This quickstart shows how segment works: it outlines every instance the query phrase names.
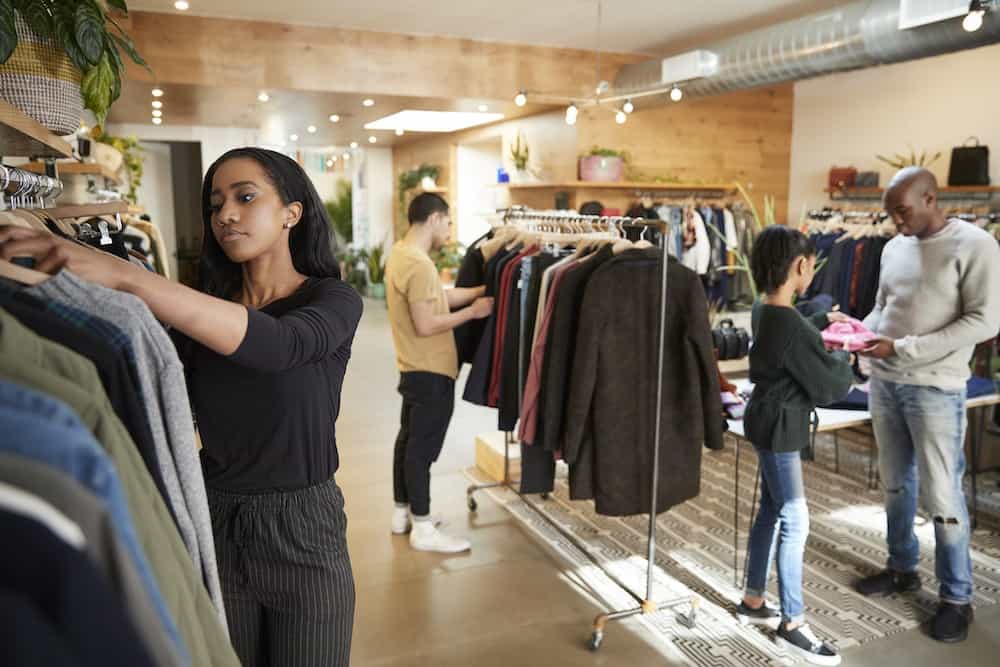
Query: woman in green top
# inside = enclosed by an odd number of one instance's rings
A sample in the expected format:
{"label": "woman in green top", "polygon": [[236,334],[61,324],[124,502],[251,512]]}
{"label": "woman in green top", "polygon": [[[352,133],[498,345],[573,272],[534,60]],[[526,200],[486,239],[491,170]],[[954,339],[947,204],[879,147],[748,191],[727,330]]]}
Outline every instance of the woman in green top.
{"label": "woman in green top", "polygon": [[[750,354],[750,379],[756,384],[744,418],[746,434],[757,451],[761,476],[761,502],[748,542],[747,588],[736,613],[741,622],[777,627],[776,642],[797,658],[819,665],[838,665],[841,658],[835,649],[816,638],[804,621],[804,604],[802,594],[802,564],[810,522],[804,492],[800,451],[809,444],[810,416],[815,406],[833,402],[848,394],[853,378],[848,351],[827,352],[819,332],[831,322],[846,318],[840,313],[821,314],[806,320],[793,306],[795,296],[804,294],[813,279],[816,259],[814,245],[804,234],[784,226],[772,226],[763,231],[755,244],[751,264],[754,280],[765,296],[754,305],[752,316],[754,344]],[[765,593],[775,539],[781,612],[765,605]]]}

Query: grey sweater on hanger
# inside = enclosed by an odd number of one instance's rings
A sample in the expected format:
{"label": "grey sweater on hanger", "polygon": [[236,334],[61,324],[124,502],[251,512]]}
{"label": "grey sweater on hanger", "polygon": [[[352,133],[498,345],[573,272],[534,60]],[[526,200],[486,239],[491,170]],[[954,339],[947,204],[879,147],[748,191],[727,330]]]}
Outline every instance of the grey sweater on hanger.
{"label": "grey sweater on hanger", "polygon": [[165,499],[173,508],[183,540],[195,566],[201,570],[206,587],[217,610],[223,628],[227,628],[203,474],[195,440],[194,425],[182,366],[170,338],[143,302],[135,296],[84,281],[66,269],[36,287],[27,288],[28,293],[86,310],[112,323],[130,336],[138,359],[137,368],[143,403],[148,415],[161,473],[169,498]]}
{"label": "grey sweater on hanger", "polygon": [[885,360],[872,360],[873,376],[902,384],[931,386],[947,390],[963,390],[970,375],[969,363],[976,345],[996,336],[1000,327],[1000,246],[990,234],[969,223],[954,218],[937,234],[922,240],[915,237],[897,236],[887,244],[882,254],[880,281],[875,307],[865,320],[865,325],[872,331],[895,341],[896,356]]}

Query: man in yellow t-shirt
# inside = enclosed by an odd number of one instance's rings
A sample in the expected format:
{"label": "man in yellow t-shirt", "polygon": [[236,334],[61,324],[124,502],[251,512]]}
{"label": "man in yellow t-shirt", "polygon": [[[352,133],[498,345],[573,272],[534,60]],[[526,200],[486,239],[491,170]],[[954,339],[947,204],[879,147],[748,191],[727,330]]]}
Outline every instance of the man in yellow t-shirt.
{"label": "man in yellow t-shirt", "polygon": [[487,318],[492,310],[494,300],[483,297],[485,286],[445,290],[428,252],[443,246],[451,236],[451,223],[448,204],[439,195],[424,193],[417,196],[409,206],[408,216],[410,227],[405,237],[394,245],[386,265],[386,297],[400,377],[399,391],[403,398],[400,430],[395,444],[394,467],[394,493],[396,505],[392,522],[392,534],[410,533],[410,544],[416,550],[455,553],[470,549],[468,540],[444,534],[430,518],[430,467],[440,453],[454,407],[455,383],[459,368],[453,329],[473,319]]}

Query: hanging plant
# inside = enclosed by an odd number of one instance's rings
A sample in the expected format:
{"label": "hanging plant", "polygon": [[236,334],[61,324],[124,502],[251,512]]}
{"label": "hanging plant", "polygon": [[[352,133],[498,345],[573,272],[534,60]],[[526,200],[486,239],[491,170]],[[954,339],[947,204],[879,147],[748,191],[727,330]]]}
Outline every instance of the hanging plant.
{"label": "hanging plant", "polygon": [[120,25],[105,10],[106,5],[128,15],[126,0],[107,0],[106,4],[93,0],[0,0],[0,64],[6,63],[18,46],[19,38],[15,25],[15,11],[39,38],[54,40],[56,47],[62,49],[82,75],[80,90],[85,107],[94,113],[100,126],[104,126],[110,106],[120,97],[125,67],[121,51],[135,63],[152,71],[137,51],[131,39]]}
{"label": "hanging plant", "polygon": [[108,135],[100,129],[95,129],[91,135],[93,140],[109,145],[118,150],[123,156],[123,165],[129,178],[129,191],[124,198],[134,204],[138,204],[138,190],[141,185],[143,173],[143,164],[144,158],[142,154],[143,150],[136,137],[120,137]]}

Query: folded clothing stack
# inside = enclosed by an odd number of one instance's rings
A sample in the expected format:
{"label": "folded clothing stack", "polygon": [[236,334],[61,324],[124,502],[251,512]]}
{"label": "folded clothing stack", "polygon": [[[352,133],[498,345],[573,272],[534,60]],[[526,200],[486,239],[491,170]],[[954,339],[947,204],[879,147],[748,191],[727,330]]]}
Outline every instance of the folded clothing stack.
{"label": "folded clothing stack", "polygon": [[831,323],[821,334],[824,344],[831,349],[844,349],[854,352],[864,349],[874,340],[878,338],[876,334],[867,329],[860,320],[850,318],[845,321]]}

